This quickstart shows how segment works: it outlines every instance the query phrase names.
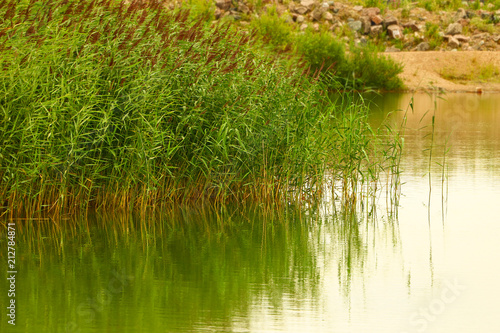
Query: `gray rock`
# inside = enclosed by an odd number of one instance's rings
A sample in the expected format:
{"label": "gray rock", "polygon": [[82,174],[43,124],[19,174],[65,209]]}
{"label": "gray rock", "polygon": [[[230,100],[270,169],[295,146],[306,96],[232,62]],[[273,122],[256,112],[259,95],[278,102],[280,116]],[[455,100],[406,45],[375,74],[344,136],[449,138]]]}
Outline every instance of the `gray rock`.
{"label": "gray rock", "polygon": [[396,39],[401,39],[403,36],[402,30],[400,26],[395,24],[394,24],[387,27],[388,36],[391,38]]}
{"label": "gray rock", "polygon": [[300,24],[304,22],[305,21],[305,17],[302,15],[298,15],[296,19],[296,22]]}
{"label": "gray rock", "polygon": [[383,30],[383,26],[381,25],[375,25],[370,27],[370,36],[374,37],[379,35]]}
{"label": "gray rock", "polygon": [[326,13],[326,11],[323,7],[319,7],[319,8],[314,9],[311,15],[312,15],[313,20],[320,21],[322,18],[325,11]]}
{"label": "gray rock", "polygon": [[419,51],[428,51],[430,48],[430,46],[428,42],[421,42],[421,43],[417,45],[416,50]]}
{"label": "gray rock", "polygon": [[334,20],[333,14],[331,14],[331,13],[327,11],[327,12],[324,13],[323,16],[324,19],[331,22]]}
{"label": "gray rock", "polygon": [[359,12],[363,9],[363,6],[361,6],[357,5],[359,6],[355,6],[354,5],[353,10]]}
{"label": "gray rock", "polygon": [[369,17],[366,16],[362,16],[360,20],[362,23],[362,28],[361,30],[363,34],[369,34],[370,32],[371,25],[371,21]]}
{"label": "gray rock", "polygon": [[300,30],[303,31],[307,29],[308,27],[309,26],[305,23],[304,23],[300,26]]}
{"label": "gray rock", "polygon": [[445,34],[448,35],[454,35],[461,34],[462,32],[462,28],[463,28],[461,24],[459,23],[451,23],[446,30]]}
{"label": "gray rock", "polygon": [[362,22],[358,20],[356,21],[352,21],[347,23],[350,29],[357,32],[358,30],[359,32],[362,28]]}
{"label": "gray rock", "polygon": [[303,6],[300,6],[296,7],[294,11],[296,11],[294,12],[300,15],[303,15],[307,13],[310,10],[307,7]]}

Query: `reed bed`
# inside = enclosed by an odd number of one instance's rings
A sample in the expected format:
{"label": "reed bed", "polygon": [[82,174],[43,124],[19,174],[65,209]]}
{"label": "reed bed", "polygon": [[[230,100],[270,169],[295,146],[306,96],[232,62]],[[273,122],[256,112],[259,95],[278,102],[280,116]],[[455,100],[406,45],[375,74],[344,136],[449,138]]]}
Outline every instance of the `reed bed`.
{"label": "reed bed", "polygon": [[233,201],[283,202],[300,201],[305,197],[319,196],[326,177],[357,182],[358,177],[375,180],[395,152],[386,149],[381,155],[378,149],[387,146],[367,125],[365,106],[357,105],[347,109],[331,103],[320,80],[302,62],[266,52],[252,34],[234,30],[229,24],[211,24],[202,17],[193,18],[187,10],[166,10],[160,2],[148,1],[119,2],[112,0],[14,0],[0,2],[0,161],[0,213],[5,216],[30,216],[36,213],[67,214],[83,210],[146,209],[184,202],[208,201],[218,203]]}

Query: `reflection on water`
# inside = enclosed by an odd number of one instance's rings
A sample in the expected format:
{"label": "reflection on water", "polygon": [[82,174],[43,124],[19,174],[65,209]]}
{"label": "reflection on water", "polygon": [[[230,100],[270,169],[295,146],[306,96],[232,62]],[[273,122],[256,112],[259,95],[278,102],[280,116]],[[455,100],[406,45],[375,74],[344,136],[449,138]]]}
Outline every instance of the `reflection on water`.
{"label": "reflection on water", "polygon": [[[144,216],[93,216],[76,221],[18,221],[17,327],[13,330],[2,318],[0,331],[39,332],[398,332],[499,332],[500,325],[496,319],[500,289],[497,282],[500,256],[498,206],[500,199],[500,96],[453,94],[442,97],[423,95],[413,95],[413,108],[409,108],[412,95],[389,95],[373,98],[373,124],[380,124],[384,118],[399,125],[406,113],[405,152],[402,163],[402,191],[398,219],[394,220],[383,208],[374,211],[343,216],[326,209],[305,211],[292,207],[281,210],[263,210],[255,207],[185,208],[173,212]],[[0,252],[0,266],[6,267],[6,252]],[[0,290],[8,290],[7,280],[0,279]],[[4,295],[0,300],[1,309],[6,309],[8,300]],[[0,245],[6,247],[5,237]]]}

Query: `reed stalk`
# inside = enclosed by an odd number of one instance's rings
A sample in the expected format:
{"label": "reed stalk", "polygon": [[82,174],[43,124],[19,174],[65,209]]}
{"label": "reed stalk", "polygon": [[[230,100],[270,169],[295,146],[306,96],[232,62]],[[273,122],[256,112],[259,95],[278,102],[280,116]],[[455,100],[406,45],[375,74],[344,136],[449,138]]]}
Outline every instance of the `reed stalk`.
{"label": "reed stalk", "polygon": [[168,11],[154,2],[133,1],[129,4],[114,1],[58,0],[10,1],[0,8],[0,68],[0,205],[3,216],[32,216],[41,212],[59,215],[91,210],[142,210],[184,202],[299,202],[320,197],[326,176],[343,180],[343,194],[347,204],[355,204],[356,184],[365,180],[368,173],[374,178],[384,162],[374,157],[381,141],[366,123],[366,106],[332,105],[320,81],[303,76],[304,66],[267,53],[253,37],[226,24],[211,24],[202,17],[194,18],[185,10]]}

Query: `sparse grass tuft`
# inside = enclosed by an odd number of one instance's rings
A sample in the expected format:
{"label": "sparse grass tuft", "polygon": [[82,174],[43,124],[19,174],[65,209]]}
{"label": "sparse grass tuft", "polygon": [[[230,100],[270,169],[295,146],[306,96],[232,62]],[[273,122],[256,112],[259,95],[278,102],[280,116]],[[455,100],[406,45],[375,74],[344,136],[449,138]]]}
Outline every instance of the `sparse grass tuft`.
{"label": "sparse grass tuft", "polygon": [[428,40],[430,48],[433,50],[440,46],[443,42],[443,38],[438,34],[440,30],[438,25],[430,22],[426,22],[424,35]]}
{"label": "sparse grass tuft", "polygon": [[465,82],[469,81],[478,82],[500,82],[500,69],[492,64],[490,63],[482,65],[475,62],[473,62],[466,68],[455,68],[447,67],[442,70],[440,74],[442,77],[448,80],[458,82]]}
{"label": "sparse grass tuft", "polygon": [[479,17],[473,17],[470,22],[470,27],[475,28],[478,30],[483,32],[487,32],[491,34],[495,32],[495,28],[493,24],[485,21]]}

